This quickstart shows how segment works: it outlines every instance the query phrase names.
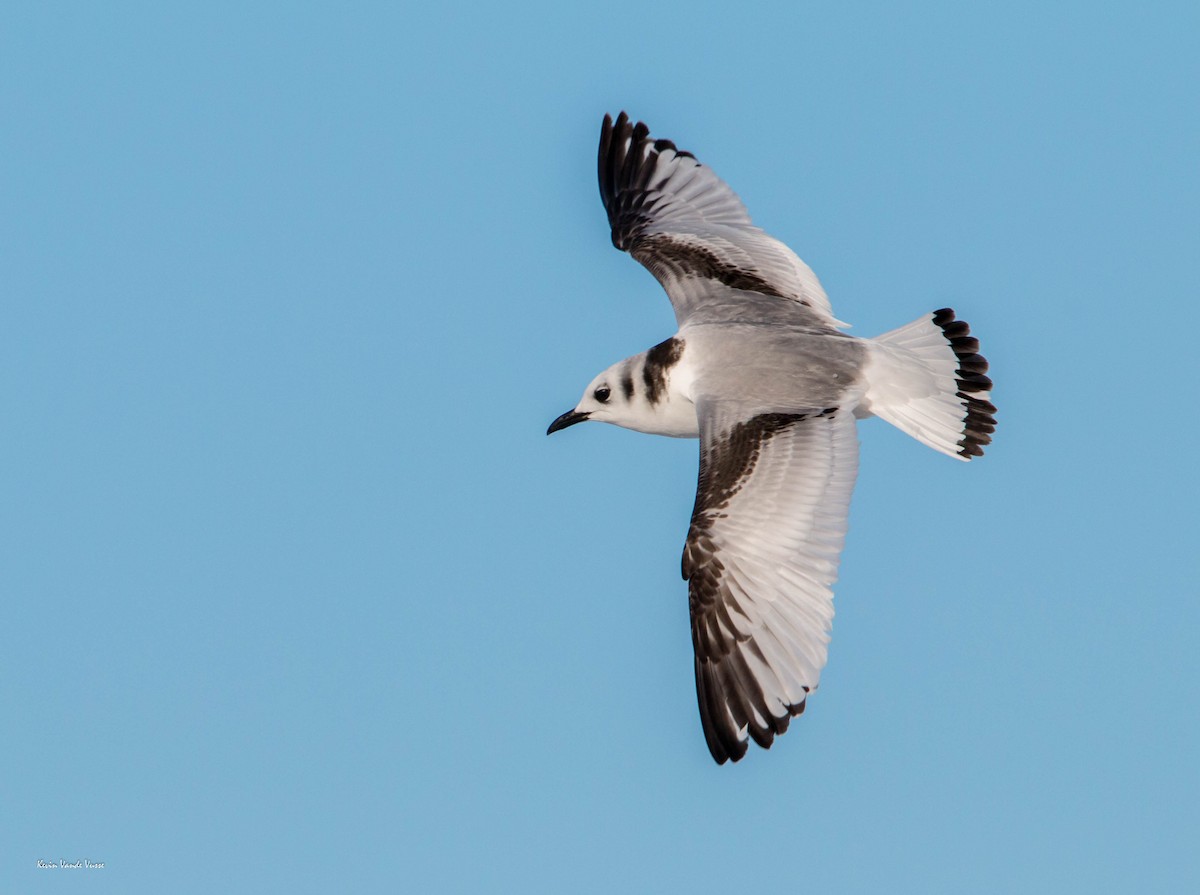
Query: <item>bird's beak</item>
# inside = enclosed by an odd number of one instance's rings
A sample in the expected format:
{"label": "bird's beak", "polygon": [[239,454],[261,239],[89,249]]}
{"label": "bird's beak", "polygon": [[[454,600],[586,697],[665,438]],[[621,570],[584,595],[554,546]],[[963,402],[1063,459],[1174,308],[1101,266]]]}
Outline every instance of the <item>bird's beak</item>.
{"label": "bird's beak", "polygon": [[577,411],[573,409],[561,415],[551,423],[547,430],[547,435],[566,428],[575,424],[585,421],[590,417],[590,413]]}

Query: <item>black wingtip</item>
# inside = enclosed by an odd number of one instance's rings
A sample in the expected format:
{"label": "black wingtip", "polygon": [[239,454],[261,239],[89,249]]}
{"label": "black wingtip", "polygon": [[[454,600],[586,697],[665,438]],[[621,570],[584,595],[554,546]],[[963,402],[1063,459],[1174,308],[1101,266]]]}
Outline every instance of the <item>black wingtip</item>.
{"label": "black wingtip", "polygon": [[618,239],[618,229],[616,225],[619,216],[617,197],[620,191],[622,177],[631,148],[633,130],[628,115],[622,110],[614,121],[609,114],[604,115],[599,142],[597,172],[600,195],[610,222],[614,246],[623,249]]}
{"label": "black wingtip", "polygon": [[678,156],[695,159],[692,153],[679,150],[671,140],[650,138],[650,129],[643,121],[634,122],[624,110],[614,119],[606,113],[602,122],[598,153],[598,180],[600,194],[610,222],[613,245],[621,251],[629,250],[639,224],[651,209],[643,204],[647,202],[646,189],[657,168],[659,155],[670,150]]}

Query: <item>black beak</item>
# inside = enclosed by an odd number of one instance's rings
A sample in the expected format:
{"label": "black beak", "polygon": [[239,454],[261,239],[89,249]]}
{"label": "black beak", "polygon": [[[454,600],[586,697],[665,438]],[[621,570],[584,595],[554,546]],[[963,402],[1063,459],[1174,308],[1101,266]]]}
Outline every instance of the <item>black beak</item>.
{"label": "black beak", "polygon": [[572,410],[563,414],[551,423],[547,430],[547,435],[566,428],[575,424],[585,421],[590,417],[589,413]]}

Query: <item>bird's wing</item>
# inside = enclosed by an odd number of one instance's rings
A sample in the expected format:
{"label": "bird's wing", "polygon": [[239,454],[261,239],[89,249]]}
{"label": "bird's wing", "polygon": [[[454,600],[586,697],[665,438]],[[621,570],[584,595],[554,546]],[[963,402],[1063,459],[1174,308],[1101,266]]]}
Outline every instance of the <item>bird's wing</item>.
{"label": "bird's wing", "polygon": [[681,325],[693,310],[714,295],[727,296],[731,289],[764,294],[795,302],[810,309],[818,323],[839,326],[817,277],[788,247],[753,225],[744,205],[730,187],[690,153],[678,150],[670,140],[652,139],[645,124],[632,124],[623,111],[615,122],[606,114],[602,126],[598,158],[599,190],[609,218],[614,246],[631,254],[653,273],[667,291]]}
{"label": "bird's wing", "polygon": [[832,407],[804,413],[738,414],[737,409],[701,400],[698,406],[701,429],[701,464],[696,502],[683,557],[683,576],[688,580],[697,692],[704,733],[711,752],[718,764],[744,756],[750,736],[764,749],[801,713],[825,663],[833,611],[832,590],[846,530],[850,498],[857,471],[858,446],[853,412]]}

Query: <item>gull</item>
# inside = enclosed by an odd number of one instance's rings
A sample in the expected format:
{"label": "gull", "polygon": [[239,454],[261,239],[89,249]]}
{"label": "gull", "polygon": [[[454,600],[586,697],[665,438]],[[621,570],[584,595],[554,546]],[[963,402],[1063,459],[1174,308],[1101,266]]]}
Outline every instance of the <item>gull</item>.
{"label": "gull", "polygon": [[591,381],[577,405],[550,423],[547,435],[585,421],[600,421],[645,433],[701,440],[698,488],[682,558],[682,574],[688,585],[696,689],[703,732],[712,757],[719,764],[744,758],[750,739],[765,749],[802,713],[826,663],[835,583],[858,461],[857,419],[878,416],[941,453],[965,461],[981,456],[995,428],[987,364],[967,324],[946,307],[873,339],[844,333],[816,276],[789,248],[754,225],[737,194],[705,165],[623,113],[603,119],[598,156],[599,187],[615,247],[632,255],[654,275],[670,298],[679,328],[674,336],[603,371]]}

